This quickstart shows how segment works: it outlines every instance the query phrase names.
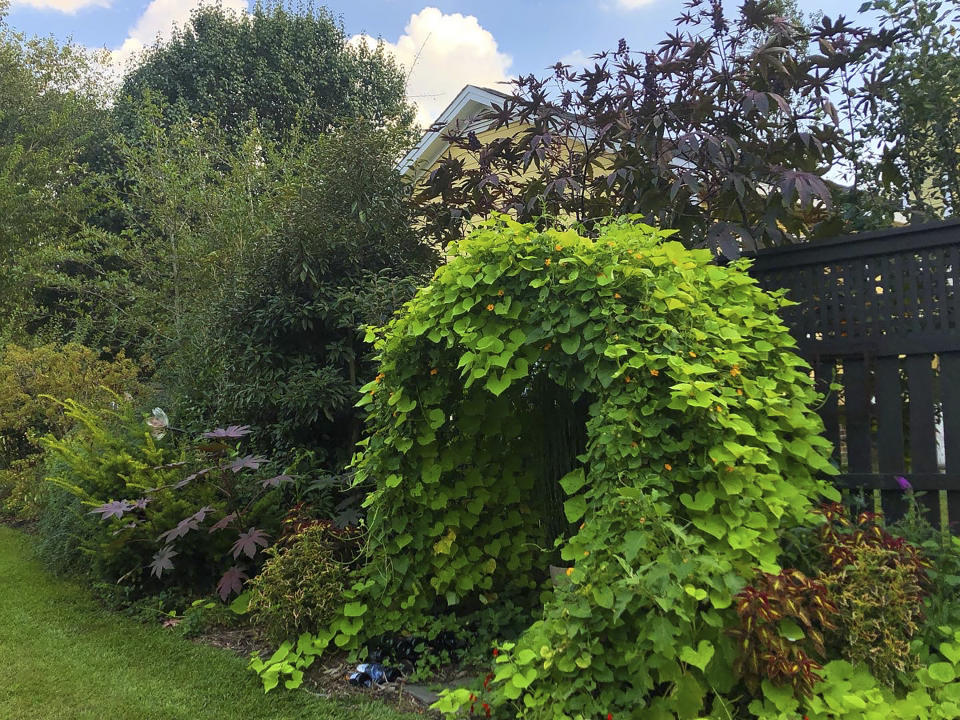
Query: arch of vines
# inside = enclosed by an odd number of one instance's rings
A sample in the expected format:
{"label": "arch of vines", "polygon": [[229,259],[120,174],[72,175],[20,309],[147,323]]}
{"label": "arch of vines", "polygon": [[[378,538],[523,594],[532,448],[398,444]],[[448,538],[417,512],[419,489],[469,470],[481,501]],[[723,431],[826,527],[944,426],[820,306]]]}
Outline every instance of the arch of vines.
{"label": "arch of vines", "polygon": [[[804,523],[812,502],[837,494],[817,473],[831,471],[808,366],[792,352],[793,341],[775,313],[786,299],[760,290],[741,265],[715,266],[708,251],[686,249],[666,232],[643,225],[611,223],[594,240],[570,231],[545,231],[501,219],[485,225],[452,249],[450,262],[376,335],[381,374],[364,388],[370,430],[355,464],[358,483],[369,483],[367,564],[340,617],[314,643],[358,649],[379,633],[435,634],[448,629],[497,652],[481,698],[464,690],[445,695],[438,707],[449,712],[483,701],[495,716],[549,718],[695,717],[715,709],[735,683],[732,598],[758,570],[777,572],[779,527]],[[552,445],[547,417],[579,407],[583,441],[553,484],[561,487],[560,522],[551,519],[543,475],[563,464],[543,455]]]}

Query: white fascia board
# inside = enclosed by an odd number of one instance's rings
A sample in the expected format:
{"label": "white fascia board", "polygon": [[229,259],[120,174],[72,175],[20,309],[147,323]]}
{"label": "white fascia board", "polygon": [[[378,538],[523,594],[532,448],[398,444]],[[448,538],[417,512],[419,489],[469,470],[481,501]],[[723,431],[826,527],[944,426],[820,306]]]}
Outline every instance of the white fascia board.
{"label": "white fascia board", "polygon": [[422,173],[435,162],[450,145],[442,137],[453,123],[470,122],[479,112],[491,109],[496,102],[503,102],[503,97],[487,90],[467,84],[431,126],[438,129],[427,131],[419,142],[404,156],[397,166],[397,170],[404,176],[412,171]]}

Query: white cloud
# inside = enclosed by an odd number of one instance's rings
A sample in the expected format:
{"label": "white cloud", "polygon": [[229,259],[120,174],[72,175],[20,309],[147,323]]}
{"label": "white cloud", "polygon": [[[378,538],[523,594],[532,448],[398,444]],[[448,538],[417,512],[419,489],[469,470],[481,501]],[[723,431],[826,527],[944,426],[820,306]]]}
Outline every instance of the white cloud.
{"label": "white cloud", "polygon": [[43,10],[52,10],[69,14],[74,14],[78,11],[88,7],[110,7],[112,0],[14,0],[12,4],[15,6],[25,6]]}
{"label": "white cloud", "polygon": [[[424,128],[432,123],[465,85],[470,84],[497,88],[499,83],[507,79],[512,57],[500,52],[494,36],[480,25],[476,17],[459,14],[445,14],[435,7],[426,7],[418,13],[412,15],[402,34],[395,43],[385,41],[386,46],[409,73],[407,91],[409,99],[417,105],[417,119]],[[373,46],[377,42],[368,36],[359,35],[351,38],[351,42],[365,42]]]}
{"label": "white cloud", "polygon": [[585,53],[582,49],[577,49],[560,58],[560,62],[566,65],[570,65],[573,70],[580,70],[588,66],[592,66],[595,61],[592,61],[589,55]]}
{"label": "white cloud", "polygon": [[[112,61],[117,69],[122,69],[136,54],[152,44],[155,40],[168,38],[175,26],[183,26],[189,19],[192,11],[204,4],[204,0],[152,0],[132,28],[128,31],[128,35],[120,47],[112,51]],[[223,8],[240,12],[248,12],[248,0],[222,0],[221,4]]]}

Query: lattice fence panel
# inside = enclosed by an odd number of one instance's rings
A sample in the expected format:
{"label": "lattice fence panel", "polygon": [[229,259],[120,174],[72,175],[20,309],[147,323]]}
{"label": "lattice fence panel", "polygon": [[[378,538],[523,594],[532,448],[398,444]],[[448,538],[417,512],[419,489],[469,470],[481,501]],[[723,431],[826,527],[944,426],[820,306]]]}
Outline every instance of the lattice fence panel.
{"label": "lattice fence panel", "polygon": [[[782,311],[802,354],[811,362],[819,390],[827,394],[821,410],[827,436],[835,443],[834,460],[842,472],[839,482],[847,488],[874,491],[889,519],[902,515],[905,506],[897,477],[903,475],[922,496],[935,523],[946,517],[960,531],[960,223],[946,223],[851,236],[831,241],[758,252],[752,272],[767,290],[783,289],[796,304]],[[832,382],[841,385],[840,391],[828,392]]]}

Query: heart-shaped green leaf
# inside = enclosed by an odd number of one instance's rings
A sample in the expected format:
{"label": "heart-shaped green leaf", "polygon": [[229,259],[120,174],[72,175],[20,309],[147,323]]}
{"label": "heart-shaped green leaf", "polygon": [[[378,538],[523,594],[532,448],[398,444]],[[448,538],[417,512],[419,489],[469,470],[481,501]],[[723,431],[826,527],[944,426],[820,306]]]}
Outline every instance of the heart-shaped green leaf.
{"label": "heart-shaped green leaf", "polygon": [[701,640],[698,644],[697,649],[687,646],[682,648],[679,656],[681,661],[694,666],[703,671],[704,671],[714,655],[715,649],[712,643],[706,640]]}

